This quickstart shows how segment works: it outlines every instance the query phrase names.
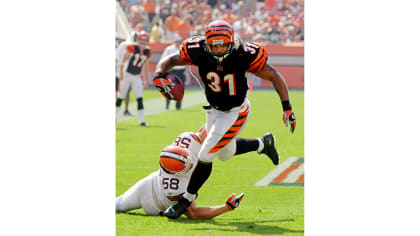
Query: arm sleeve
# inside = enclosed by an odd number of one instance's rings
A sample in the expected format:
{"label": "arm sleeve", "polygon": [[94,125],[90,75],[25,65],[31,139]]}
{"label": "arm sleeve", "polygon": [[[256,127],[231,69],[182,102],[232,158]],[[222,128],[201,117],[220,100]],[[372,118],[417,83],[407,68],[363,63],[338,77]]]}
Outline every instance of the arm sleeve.
{"label": "arm sleeve", "polygon": [[184,41],[180,49],[180,55],[182,59],[183,60],[187,63],[191,65],[193,65],[193,64],[192,60],[190,56],[187,47],[188,49],[187,41]]}
{"label": "arm sleeve", "polygon": [[180,55],[183,61],[191,65],[198,65],[200,58],[203,54],[204,41],[205,41],[204,37],[193,37],[189,39],[188,39],[183,42],[181,47],[180,50]]}

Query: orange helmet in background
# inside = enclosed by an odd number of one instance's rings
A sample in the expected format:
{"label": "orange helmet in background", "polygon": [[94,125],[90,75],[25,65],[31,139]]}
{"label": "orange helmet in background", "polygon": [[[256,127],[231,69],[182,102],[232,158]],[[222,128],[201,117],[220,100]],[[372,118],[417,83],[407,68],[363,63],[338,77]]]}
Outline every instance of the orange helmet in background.
{"label": "orange helmet in background", "polygon": [[143,30],[139,32],[138,32],[136,36],[136,39],[142,39],[149,40],[150,34]]}
{"label": "orange helmet in background", "polygon": [[150,36],[146,31],[142,30],[143,31],[137,32],[135,34],[135,41],[139,43],[140,45],[140,46],[144,47],[148,45]]}

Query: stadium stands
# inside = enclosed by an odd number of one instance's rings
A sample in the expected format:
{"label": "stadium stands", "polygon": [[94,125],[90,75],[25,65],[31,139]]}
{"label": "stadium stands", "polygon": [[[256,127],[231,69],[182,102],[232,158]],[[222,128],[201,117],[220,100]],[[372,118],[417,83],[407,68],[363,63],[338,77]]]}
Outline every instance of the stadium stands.
{"label": "stadium stands", "polygon": [[154,27],[155,33],[154,42],[162,42],[173,41],[177,35],[183,38],[195,35],[204,35],[204,28],[210,22],[217,19],[222,19],[227,21],[231,24],[235,31],[236,38],[252,41],[261,42],[267,42],[279,44],[286,44],[304,41],[304,0],[184,0],[120,0],[119,2],[127,17],[132,29],[137,30],[145,30],[150,33]]}

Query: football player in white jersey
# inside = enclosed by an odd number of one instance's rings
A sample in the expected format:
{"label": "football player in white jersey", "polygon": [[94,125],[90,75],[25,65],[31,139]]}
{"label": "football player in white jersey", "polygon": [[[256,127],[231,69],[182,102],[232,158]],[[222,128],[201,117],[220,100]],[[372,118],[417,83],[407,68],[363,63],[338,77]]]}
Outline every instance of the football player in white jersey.
{"label": "football player in white jersey", "polygon": [[[116,212],[124,212],[141,208],[145,211],[147,215],[154,216],[163,215],[163,211],[171,205],[183,195],[186,189],[193,170],[197,163],[197,155],[206,136],[205,125],[197,133],[189,132],[185,132],[178,136],[174,142],[163,150],[160,155],[160,169],[152,173],[148,176],[138,182],[123,194],[116,199]],[[214,217],[232,210],[238,207],[244,195],[242,192],[240,195],[233,194],[229,196],[225,204],[211,207],[197,207],[194,199],[189,208],[184,214],[191,219],[206,219]]]}

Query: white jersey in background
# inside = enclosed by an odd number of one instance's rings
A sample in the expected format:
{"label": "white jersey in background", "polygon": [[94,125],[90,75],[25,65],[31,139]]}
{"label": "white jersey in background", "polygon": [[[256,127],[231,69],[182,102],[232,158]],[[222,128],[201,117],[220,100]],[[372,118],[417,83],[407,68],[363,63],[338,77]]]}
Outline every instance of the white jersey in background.
{"label": "white jersey in background", "polygon": [[125,53],[127,44],[131,42],[132,41],[127,40],[119,44],[119,45],[116,50],[116,77],[119,77],[120,75],[120,66],[124,53]]}
{"label": "white jersey in background", "polygon": [[[174,44],[170,45],[171,46],[166,47],[161,56],[160,61],[167,56],[180,52],[178,51],[181,49]],[[185,64],[180,66],[176,66],[172,67],[172,70],[181,70],[186,68]]]}
{"label": "white jersey in background", "polygon": [[172,174],[168,173],[161,167],[156,171],[152,173],[148,176],[140,180],[122,195],[116,199],[116,212],[125,212],[130,210],[143,208],[147,215],[155,216],[176,202],[183,194],[186,190],[192,173],[196,166],[198,153],[201,147],[202,142],[198,134],[193,132],[184,132],[177,137],[171,146],[178,146],[188,150],[193,154],[189,157],[194,166],[189,171],[182,175],[178,174]]}

